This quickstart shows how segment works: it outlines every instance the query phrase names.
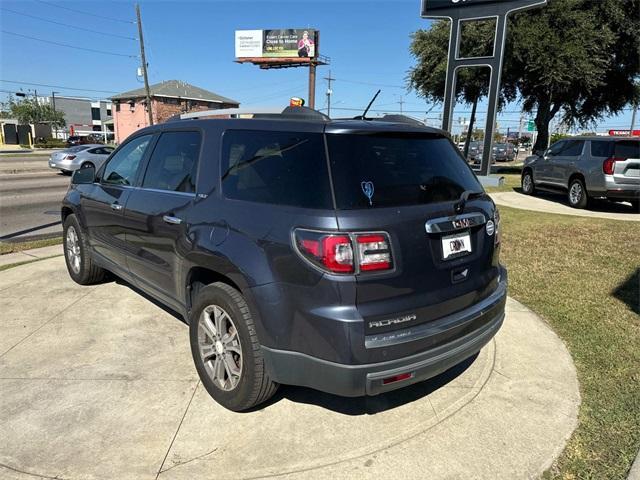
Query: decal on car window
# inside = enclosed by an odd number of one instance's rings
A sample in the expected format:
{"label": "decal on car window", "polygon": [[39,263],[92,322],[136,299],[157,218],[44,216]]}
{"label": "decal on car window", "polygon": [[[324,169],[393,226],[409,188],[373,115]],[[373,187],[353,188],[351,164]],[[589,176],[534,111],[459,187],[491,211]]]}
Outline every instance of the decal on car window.
{"label": "decal on car window", "polygon": [[374,194],[374,186],[373,182],[369,181],[362,181],[361,183],[361,187],[364,194],[368,199],[369,201],[370,206],[372,206],[372,198]]}

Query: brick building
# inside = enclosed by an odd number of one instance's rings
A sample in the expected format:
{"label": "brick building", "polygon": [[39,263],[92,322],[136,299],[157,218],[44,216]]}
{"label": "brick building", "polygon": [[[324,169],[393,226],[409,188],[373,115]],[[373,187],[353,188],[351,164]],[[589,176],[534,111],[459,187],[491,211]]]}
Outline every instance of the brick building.
{"label": "brick building", "polygon": [[[240,104],[236,101],[178,80],[169,80],[150,86],[151,98],[151,106],[154,123],[162,123],[172,116],[188,112],[216,109],[237,108]],[[147,111],[145,89],[141,88],[119,94],[112,97],[115,132],[116,142],[120,143],[136,130],[148,126],[148,115]]]}

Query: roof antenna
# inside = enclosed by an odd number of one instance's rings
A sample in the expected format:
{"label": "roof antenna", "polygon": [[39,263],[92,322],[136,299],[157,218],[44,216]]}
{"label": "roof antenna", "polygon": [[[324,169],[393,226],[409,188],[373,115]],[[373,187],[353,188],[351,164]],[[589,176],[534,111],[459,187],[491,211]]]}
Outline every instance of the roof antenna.
{"label": "roof antenna", "polygon": [[366,115],[379,94],[381,93],[381,90],[379,88],[378,90],[371,100],[361,116],[355,118],[355,119],[359,119],[366,120]]}

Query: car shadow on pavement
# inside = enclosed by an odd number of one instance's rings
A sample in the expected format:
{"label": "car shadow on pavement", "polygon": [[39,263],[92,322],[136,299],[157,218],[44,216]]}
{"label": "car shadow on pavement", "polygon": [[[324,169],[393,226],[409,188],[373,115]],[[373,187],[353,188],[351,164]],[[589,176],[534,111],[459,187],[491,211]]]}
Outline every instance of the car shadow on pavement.
{"label": "car shadow on pavement", "polygon": [[[266,402],[246,411],[247,413],[264,409],[284,399],[294,402],[316,405],[341,414],[354,416],[365,415],[371,415],[398,407],[421,399],[447,384],[465,372],[474,362],[479,354],[477,353],[439,375],[430,379],[389,392],[374,396],[352,397],[344,397],[323,392],[305,387],[281,385],[275,395]],[[112,274],[109,279],[120,285],[126,286],[167,313],[186,325],[185,321],[181,315],[153,298],[139,288]]]}
{"label": "car shadow on pavement", "polygon": [[626,280],[615,288],[612,293],[614,297],[626,304],[634,313],[640,315],[640,267],[635,272],[630,275]]}
{"label": "car shadow on pavement", "polygon": [[[605,199],[590,199],[587,211],[610,213],[621,213],[625,214],[630,213],[639,213],[628,203],[622,203],[604,200]],[[542,191],[536,191],[535,197],[538,198],[556,203],[568,207],[570,207],[565,193],[557,193]],[[513,187],[513,191],[517,193],[523,194],[521,187]]]}
{"label": "car shadow on pavement", "polygon": [[398,407],[421,399],[449,383],[460,375],[470,367],[478,357],[477,353],[441,374],[430,379],[389,392],[374,396],[352,397],[343,397],[305,387],[282,385],[274,396],[265,403],[258,406],[254,410],[261,410],[284,399],[298,403],[315,405],[340,414],[353,416],[372,415]]}

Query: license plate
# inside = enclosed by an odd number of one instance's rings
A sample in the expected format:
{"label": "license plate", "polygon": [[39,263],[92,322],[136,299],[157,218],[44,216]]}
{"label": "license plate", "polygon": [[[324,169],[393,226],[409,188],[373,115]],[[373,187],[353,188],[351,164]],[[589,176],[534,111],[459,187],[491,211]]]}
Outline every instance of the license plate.
{"label": "license plate", "polygon": [[55,167],[57,165],[55,163],[51,163],[50,165],[51,167]]}
{"label": "license plate", "polygon": [[447,236],[441,238],[442,243],[443,257],[445,260],[453,256],[458,256],[462,254],[467,254],[472,252],[470,232],[465,232]]}

